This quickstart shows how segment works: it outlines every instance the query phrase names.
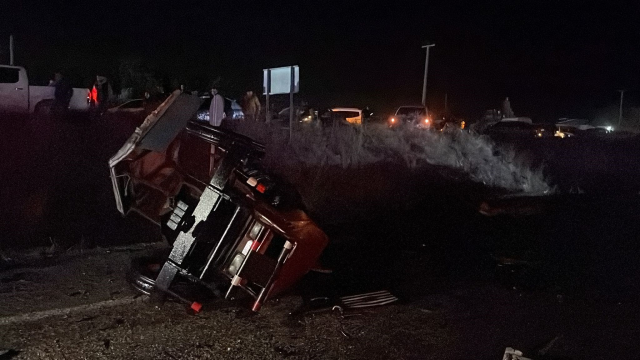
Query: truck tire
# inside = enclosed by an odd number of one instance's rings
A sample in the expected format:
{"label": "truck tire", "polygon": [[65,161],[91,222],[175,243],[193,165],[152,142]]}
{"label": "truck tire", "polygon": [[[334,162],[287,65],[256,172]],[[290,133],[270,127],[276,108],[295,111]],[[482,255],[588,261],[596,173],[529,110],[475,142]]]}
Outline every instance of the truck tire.
{"label": "truck tire", "polygon": [[38,120],[49,119],[51,114],[51,107],[53,103],[53,100],[41,100],[35,107],[32,116],[33,119]]}
{"label": "truck tire", "polygon": [[132,259],[131,267],[127,274],[127,279],[128,281],[136,291],[144,295],[151,295],[155,288],[155,280],[165,260],[161,258],[147,257]]}

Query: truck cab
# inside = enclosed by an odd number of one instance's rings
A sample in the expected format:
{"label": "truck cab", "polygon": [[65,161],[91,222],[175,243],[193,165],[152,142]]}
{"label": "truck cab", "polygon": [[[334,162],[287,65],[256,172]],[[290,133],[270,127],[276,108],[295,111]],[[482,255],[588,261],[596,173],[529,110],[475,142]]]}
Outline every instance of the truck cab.
{"label": "truck cab", "polygon": [[25,69],[24,68],[12,66],[6,66],[2,65],[0,68],[0,112],[3,112],[15,114],[26,114],[29,110],[29,100],[28,81]]}

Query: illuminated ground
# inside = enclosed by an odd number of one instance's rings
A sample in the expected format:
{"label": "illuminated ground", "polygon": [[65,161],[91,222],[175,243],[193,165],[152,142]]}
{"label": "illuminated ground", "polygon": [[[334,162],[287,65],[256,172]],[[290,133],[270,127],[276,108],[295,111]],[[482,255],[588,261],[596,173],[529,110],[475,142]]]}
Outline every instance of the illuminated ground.
{"label": "illuminated ground", "polygon": [[[83,358],[178,359],[216,358],[225,359],[309,359],[383,359],[387,358],[422,359],[500,358],[505,347],[512,346],[534,355],[556,336],[561,336],[548,351],[547,358],[606,358],[633,354],[637,347],[638,328],[633,326],[639,320],[634,301],[604,302],[548,292],[536,292],[507,289],[490,280],[456,281],[444,285],[424,284],[424,294],[394,305],[358,312],[342,320],[329,312],[292,319],[287,315],[301,303],[300,296],[290,295],[270,302],[259,315],[248,317],[240,308],[222,303],[212,304],[197,316],[187,314],[183,305],[168,302],[160,308],[136,298],[123,279],[131,256],[141,255],[145,251],[108,251],[98,249],[82,255],[78,254],[54,261],[43,267],[23,267],[2,273],[0,288],[0,348],[20,350],[19,359],[79,359]],[[86,304],[95,304],[94,308],[82,309]],[[46,312],[52,309],[71,309],[66,311]],[[343,336],[342,328],[350,337]]]}

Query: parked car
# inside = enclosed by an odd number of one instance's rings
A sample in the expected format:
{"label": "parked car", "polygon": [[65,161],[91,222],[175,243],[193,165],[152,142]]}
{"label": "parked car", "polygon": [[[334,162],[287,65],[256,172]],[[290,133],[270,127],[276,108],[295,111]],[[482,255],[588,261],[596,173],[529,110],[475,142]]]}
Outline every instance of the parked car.
{"label": "parked car", "polygon": [[[318,112],[311,107],[303,106],[294,106],[294,117],[299,125],[310,125],[315,123],[318,119]],[[286,107],[277,113],[271,121],[279,121],[283,128],[288,128],[290,124],[290,107]]]}
{"label": "parked car", "polygon": [[117,106],[108,109],[107,112],[112,113],[123,113],[140,114],[145,112],[145,103],[144,99],[133,99],[125,102]]}
{"label": "parked car", "polygon": [[578,131],[582,131],[578,129],[573,127],[567,127],[559,126],[554,133],[554,136],[562,139],[567,138],[574,137]]}
{"label": "parked car", "polygon": [[321,121],[324,126],[343,125],[354,125],[358,126],[362,124],[363,118],[362,110],[357,108],[333,108],[327,110],[321,117]]}
{"label": "parked car", "polygon": [[[224,104],[226,118],[235,120],[244,118],[244,114],[241,107],[237,102],[238,101],[228,98],[224,98],[225,106]],[[196,114],[196,118],[198,121],[207,122],[208,124],[210,115],[209,111],[212,99],[210,95],[199,96],[203,101],[201,105]]]}
{"label": "parked car", "polygon": [[537,138],[541,138],[554,137],[555,131],[556,133],[557,127],[553,124],[534,124],[535,135]]}
{"label": "parked car", "polygon": [[388,127],[395,128],[405,126],[411,126],[423,128],[431,128],[434,124],[432,114],[429,114],[427,108],[423,106],[401,106],[388,118]]}
{"label": "parked car", "polygon": [[490,136],[502,138],[509,137],[536,137],[536,129],[530,122],[522,121],[515,121],[503,120],[487,128],[484,133]]}
{"label": "parked car", "polygon": [[586,136],[595,137],[606,136],[615,130],[613,126],[604,124],[605,125],[598,125],[592,124],[588,119],[571,119],[561,118],[555,125],[558,131],[556,136],[562,138],[576,136]]}
{"label": "parked car", "polygon": [[[282,122],[288,122],[290,117],[290,107],[286,107],[278,112],[277,115],[277,119],[281,121]],[[305,114],[306,108],[297,106],[294,106],[294,118],[302,120],[302,119],[304,112]]]}
{"label": "parked car", "polygon": [[433,129],[442,131],[446,128],[447,129],[451,129],[468,130],[468,124],[464,119],[456,117],[451,114],[447,114],[438,116],[432,114],[431,118],[429,119],[433,119],[432,124]]}
{"label": "parked car", "polygon": [[[33,113],[42,109],[50,107],[55,97],[54,94],[55,88],[52,86],[31,86],[25,68],[17,66],[0,65],[0,112],[21,115],[25,115]],[[89,89],[81,88],[73,88],[73,93],[69,105],[69,110],[78,111],[88,111],[90,106],[88,101],[90,93]]]}
{"label": "parked car", "polygon": [[212,294],[226,298],[253,297],[251,309],[258,312],[265,300],[288,289],[316,265],[328,241],[327,235],[304,213],[299,195],[294,189],[261,169],[260,160],[264,155],[264,146],[251,139],[228,130],[192,120],[201,105],[201,99],[176,91],[134,132],[124,145],[109,161],[111,178],[117,209],[124,215],[136,212],[159,226],[164,237],[173,248],[170,254],[146,268],[150,273],[135,275],[130,280],[138,291],[159,297],[170,296],[184,303],[197,313],[201,306],[197,299],[190,298],[174,286],[174,279],[181,277],[211,290]]}

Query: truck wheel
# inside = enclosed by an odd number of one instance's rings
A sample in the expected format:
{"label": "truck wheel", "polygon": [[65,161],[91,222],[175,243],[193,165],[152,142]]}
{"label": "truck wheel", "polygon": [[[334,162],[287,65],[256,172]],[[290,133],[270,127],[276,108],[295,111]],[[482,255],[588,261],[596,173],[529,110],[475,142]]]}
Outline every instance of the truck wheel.
{"label": "truck wheel", "polygon": [[136,291],[145,295],[151,295],[155,288],[155,281],[160,269],[163,265],[165,260],[160,258],[147,257],[133,259],[132,262],[131,267],[127,274],[127,279]]}
{"label": "truck wheel", "polygon": [[44,100],[40,102],[36,105],[36,106],[33,113],[33,119],[38,120],[49,119],[51,114],[51,107],[53,103],[53,102],[48,100]]}

